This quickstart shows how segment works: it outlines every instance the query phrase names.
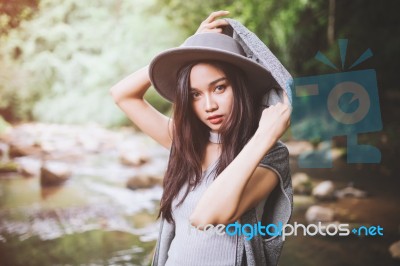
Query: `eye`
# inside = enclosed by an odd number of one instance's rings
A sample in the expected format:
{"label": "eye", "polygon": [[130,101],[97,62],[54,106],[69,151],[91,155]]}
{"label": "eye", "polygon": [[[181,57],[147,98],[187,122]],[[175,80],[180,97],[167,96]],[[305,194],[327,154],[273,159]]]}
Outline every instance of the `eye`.
{"label": "eye", "polygon": [[225,91],[226,87],[226,85],[217,85],[214,90],[215,92],[220,93]]}
{"label": "eye", "polygon": [[200,98],[200,93],[196,91],[192,91],[191,93],[191,97],[194,99],[198,98],[199,96]]}

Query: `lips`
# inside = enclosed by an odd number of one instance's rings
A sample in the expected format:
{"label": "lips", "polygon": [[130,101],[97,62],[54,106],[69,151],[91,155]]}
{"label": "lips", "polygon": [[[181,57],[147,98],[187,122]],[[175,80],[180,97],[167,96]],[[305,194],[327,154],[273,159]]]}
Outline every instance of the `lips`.
{"label": "lips", "polygon": [[223,116],[221,115],[213,115],[215,116],[211,116],[206,119],[210,121],[210,123],[214,124],[218,124],[222,122],[223,118]]}

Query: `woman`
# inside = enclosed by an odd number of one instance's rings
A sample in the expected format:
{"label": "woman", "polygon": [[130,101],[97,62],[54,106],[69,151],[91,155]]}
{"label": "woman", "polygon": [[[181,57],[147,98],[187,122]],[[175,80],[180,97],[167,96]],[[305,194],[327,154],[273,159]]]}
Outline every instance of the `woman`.
{"label": "woman", "polygon": [[[158,251],[153,263],[163,265],[238,265],[238,246],[239,236],[208,234],[204,231],[206,225],[226,225],[239,221],[248,210],[256,208],[259,221],[269,196],[279,183],[281,173],[288,174],[287,149],[278,140],[288,127],[291,109],[288,99],[285,94],[283,103],[279,103],[264,110],[260,110],[262,95],[266,93],[265,85],[271,83],[271,74],[260,65],[246,57],[240,44],[227,35],[221,34],[223,27],[228,26],[228,21],[217,18],[227,15],[227,11],[218,11],[211,14],[200,26],[196,34],[190,37],[181,47],[168,50],[155,57],[150,65],[132,74],[110,89],[115,102],[142,131],[170,150],[170,157],[164,181],[164,191],[161,201],[160,215],[174,234],[167,241],[159,237],[157,249],[164,248],[164,258],[158,259]],[[174,104],[173,119],[168,118],[157,111],[142,98],[151,82],[159,93]],[[273,161],[273,158],[280,158],[278,167],[273,167],[261,161]],[[199,229],[191,235],[191,225]],[[246,259],[241,257],[240,261],[244,264]]]}

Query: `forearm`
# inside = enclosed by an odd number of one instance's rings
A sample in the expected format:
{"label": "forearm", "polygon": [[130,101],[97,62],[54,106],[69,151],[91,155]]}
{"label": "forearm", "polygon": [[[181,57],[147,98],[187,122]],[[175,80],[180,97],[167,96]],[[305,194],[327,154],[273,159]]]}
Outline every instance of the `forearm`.
{"label": "forearm", "polygon": [[148,66],[145,66],[126,77],[113,86],[110,90],[110,92],[115,102],[117,103],[124,99],[131,98],[143,99],[145,93],[151,84],[148,73]]}
{"label": "forearm", "polygon": [[211,184],[203,194],[191,215],[190,220],[191,224],[198,226],[200,225],[226,223],[235,217],[243,192],[247,184],[259,163],[265,155],[275,143],[277,139],[273,137],[257,131],[236,157],[215,180]]}

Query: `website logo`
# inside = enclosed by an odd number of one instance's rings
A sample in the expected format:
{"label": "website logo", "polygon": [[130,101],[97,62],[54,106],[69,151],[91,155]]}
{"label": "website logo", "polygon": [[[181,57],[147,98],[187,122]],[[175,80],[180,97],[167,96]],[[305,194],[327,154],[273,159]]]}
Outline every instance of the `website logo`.
{"label": "website logo", "polygon": [[[339,46],[341,61],[341,68],[343,72],[323,75],[295,78],[290,85],[293,95],[293,110],[291,120],[291,130],[294,138],[300,140],[308,140],[314,142],[324,141],[326,144],[322,150],[304,153],[299,156],[298,164],[300,168],[332,168],[331,150],[332,146],[332,137],[343,135],[347,135],[347,163],[378,163],[382,160],[380,150],[373,146],[358,143],[358,133],[377,132],[382,129],[382,124],[376,75],[376,71],[372,69],[349,71],[372,56],[372,52],[369,48],[346,70],[345,63],[348,39],[339,39]],[[314,58],[336,70],[339,69],[325,56],[319,51]]]}
{"label": "website logo", "polygon": [[320,222],[316,224],[311,224],[305,225],[300,223],[294,222],[294,224],[284,224],[281,222],[264,225],[259,222],[256,224],[241,224],[236,221],[235,223],[231,223],[227,225],[221,224],[216,225],[208,224],[204,226],[200,225],[195,227],[188,223],[188,234],[191,235],[193,230],[197,233],[208,234],[225,235],[233,236],[237,235],[239,236],[243,235],[247,241],[248,241],[258,235],[269,238],[270,237],[282,236],[284,242],[287,236],[296,236],[301,234],[304,236],[314,236],[318,235],[323,236],[348,236],[352,234],[359,236],[383,236],[383,229],[380,225],[374,226],[365,226],[355,227],[351,229],[350,224],[344,223],[336,223],[324,224]]}

